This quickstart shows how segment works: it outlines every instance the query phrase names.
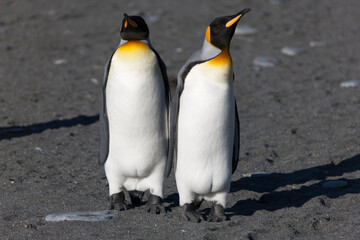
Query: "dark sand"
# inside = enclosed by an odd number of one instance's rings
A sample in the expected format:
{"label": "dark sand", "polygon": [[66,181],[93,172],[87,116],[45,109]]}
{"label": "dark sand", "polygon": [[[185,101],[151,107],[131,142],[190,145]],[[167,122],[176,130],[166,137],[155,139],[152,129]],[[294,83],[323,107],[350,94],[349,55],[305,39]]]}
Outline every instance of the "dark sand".
{"label": "dark sand", "polygon": [[[360,0],[286,0],[277,5],[267,0],[259,1],[243,0],[199,1],[115,1],[79,0],[49,1],[45,0],[17,1],[3,0],[0,4],[0,233],[0,239],[247,239],[360,239],[360,87],[340,88],[340,82],[360,78]],[[119,218],[104,222],[45,222],[44,217],[50,213],[103,210],[108,208],[106,179],[103,168],[97,165],[99,138],[99,126],[100,86],[105,62],[119,42],[119,29],[123,13],[142,14],[148,22],[152,43],[167,64],[169,77],[173,82],[177,72],[194,50],[200,48],[207,25],[218,16],[233,14],[247,6],[253,10],[241,20],[239,25],[251,25],[259,32],[248,36],[233,36],[231,51],[234,62],[235,88],[241,123],[241,145],[240,160],[228,199],[226,213],[231,220],[220,223],[209,223],[205,221],[197,224],[179,219],[180,211],[173,173],[166,182],[164,199],[168,212],[164,215],[150,215],[144,211],[145,206],[121,212]],[[253,60],[258,56],[271,56],[282,60],[278,66],[257,72],[253,68]],[[333,189],[323,189],[322,182],[334,179],[345,179],[349,186]],[[283,55],[280,50],[285,46],[295,46],[305,50],[304,54],[292,57]],[[270,174],[257,177],[243,177],[255,172],[266,172]],[[325,46],[309,47],[309,41],[321,41]],[[55,65],[54,60],[65,59],[65,63]],[[209,212],[209,204],[202,207],[205,214]]]}

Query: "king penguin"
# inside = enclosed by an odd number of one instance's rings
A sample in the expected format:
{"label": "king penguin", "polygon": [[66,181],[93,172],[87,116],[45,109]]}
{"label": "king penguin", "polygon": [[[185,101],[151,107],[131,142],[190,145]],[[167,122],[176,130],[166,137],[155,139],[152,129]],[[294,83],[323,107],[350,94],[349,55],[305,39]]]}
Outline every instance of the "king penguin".
{"label": "king penguin", "polygon": [[234,15],[221,17],[214,19],[206,30],[205,38],[202,48],[195,52],[178,73],[177,89],[172,104],[170,118],[170,150],[172,160],[174,154],[175,177],[180,199],[180,206],[183,206],[182,213],[183,219],[199,223],[201,216],[198,210],[203,200],[211,201],[212,205],[209,216],[207,221],[222,221],[226,219],[224,211],[226,200],[230,187],[232,173],[236,170],[239,154],[239,120],[233,87],[234,77],[232,60],[229,50],[230,42],[233,36],[238,22],[243,15],[250,11],[250,9],[244,9]]}
{"label": "king penguin", "polygon": [[163,196],[163,185],[168,157],[169,125],[169,111],[170,93],[165,64],[150,43],[148,26],[142,17],[124,14],[120,34],[121,39],[119,45],[110,58],[105,66],[104,76],[102,88],[102,102],[100,118],[100,147],[99,164],[104,166],[106,175],[109,185],[110,209],[125,210],[129,207],[125,199],[124,191],[128,191],[133,205],[140,204],[144,192],[149,189],[148,212],[159,214],[165,210],[161,203]]}

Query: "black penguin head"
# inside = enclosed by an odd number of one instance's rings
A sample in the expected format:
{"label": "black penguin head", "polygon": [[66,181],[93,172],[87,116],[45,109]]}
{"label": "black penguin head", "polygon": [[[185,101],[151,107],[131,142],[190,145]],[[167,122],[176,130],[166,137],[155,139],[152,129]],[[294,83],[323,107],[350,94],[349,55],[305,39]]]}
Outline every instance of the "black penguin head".
{"label": "black penguin head", "polygon": [[211,22],[211,23],[208,27],[206,33],[206,38],[208,42],[220,49],[225,49],[229,47],[230,43],[231,40],[233,36],[238,22],[242,16],[251,10],[252,9],[246,8],[235,14],[230,16],[226,16],[217,18]]}
{"label": "black penguin head", "polygon": [[120,31],[120,35],[123,40],[144,40],[148,38],[149,34],[149,30],[147,25],[142,17],[138,16],[128,16],[125,12],[124,17],[124,18],[122,22],[122,26]]}

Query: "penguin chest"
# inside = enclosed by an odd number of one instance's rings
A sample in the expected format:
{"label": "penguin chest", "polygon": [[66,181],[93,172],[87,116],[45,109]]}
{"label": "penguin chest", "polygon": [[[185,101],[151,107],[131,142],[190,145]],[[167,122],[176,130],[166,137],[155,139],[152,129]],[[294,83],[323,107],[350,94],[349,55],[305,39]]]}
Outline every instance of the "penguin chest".
{"label": "penguin chest", "polygon": [[[233,90],[232,71],[232,66],[217,69],[205,63],[194,66],[185,79],[184,88],[180,100],[180,104],[178,126],[178,151],[177,173],[178,177],[188,179],[190,184],[196,182],[196,192],[205,192],[223,189],[227,186],[231,172],[231,162],[234,137],[235,117],[235,106]],[[196,175],[199,179],[193,179]]]}
{"label": "penguin chest", "polygon": [[109,154],[110,161],[114,161],[120,166],[125,175],[130,176],[140,176],[151,170],[155,163],[160,161],[164,161],[167,147],[166,136],[166,103],[165,88],[160,68],[155,54],[146,44],[141,42],[133,43],[128,42],[118,48],[113,57],[111,62],[106,89],[106,105],[109,122],[109,135],[110,139]]}

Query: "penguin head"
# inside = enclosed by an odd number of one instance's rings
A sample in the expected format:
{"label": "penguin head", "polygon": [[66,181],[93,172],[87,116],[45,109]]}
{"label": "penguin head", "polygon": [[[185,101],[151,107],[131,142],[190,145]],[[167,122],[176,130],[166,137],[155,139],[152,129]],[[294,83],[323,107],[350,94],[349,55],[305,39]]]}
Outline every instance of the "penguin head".
{"label": "penguin head", "polygon": [[120,31],[120,35],[123,40],[144,40],[148,38],[149,36],[149,30],[147,25],[143,18],[139,16],[128,16],[125,12],[124,17],[124,18],[122,22],[122,26]]}
{"label": "penguin head", "polygon": [[216,47],[222,50],[225,49],[229,48],[230,42],[233,36],[238,22],[242,16],[251,10],[252,9],[246,8],[235,14],[230,16],[219,17],[212,21],[210,25],[208,27],[206,33],[206,37],[207,41]]}

